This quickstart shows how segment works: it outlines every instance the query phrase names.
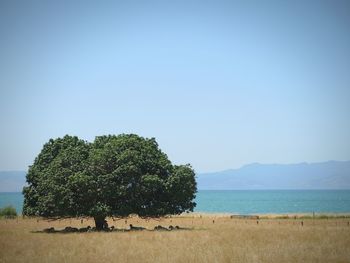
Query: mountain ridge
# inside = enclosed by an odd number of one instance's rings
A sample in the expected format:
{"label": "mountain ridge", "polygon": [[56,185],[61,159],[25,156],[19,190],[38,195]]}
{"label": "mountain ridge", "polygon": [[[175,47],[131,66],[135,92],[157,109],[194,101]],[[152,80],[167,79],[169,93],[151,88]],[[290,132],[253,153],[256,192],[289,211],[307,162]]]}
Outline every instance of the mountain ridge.
{"label": "mountain ridge", "polygon": [[[244,165],[240,168],[223,170],[218,172],[202,173],[197,174],[196,178],[199,190],[269,190],[273,189],[296,190],[329,189],[350,189],[350,161],[332,161],[310,163],[306,162],[286,164],[282,164],[274,163],[270,164],[252,163]],[[26,183],[25,179],[26,171],[0,171],[0,192],[21,192]]]}
{"label": "mountain ridge", "polygon": [[350,189],[350,161],[325,161],[327,162],[308,163],[306,162],[290,164],[264,164],[256,163],[248,164],[236,169],[230,169],[219,172],[205,173],[198,174],[197,179],[198,189],[203,190],[240,190],[255,189],[259,190],[280,189],[330,189]]}
{"label": "mountain ridge", "polygon": [[26,173],[27,172],[18,170],[14,170],[12,171],[0,171],[0,192],[21,192],[23,188],[26,184],[26,177],[25,179]]}

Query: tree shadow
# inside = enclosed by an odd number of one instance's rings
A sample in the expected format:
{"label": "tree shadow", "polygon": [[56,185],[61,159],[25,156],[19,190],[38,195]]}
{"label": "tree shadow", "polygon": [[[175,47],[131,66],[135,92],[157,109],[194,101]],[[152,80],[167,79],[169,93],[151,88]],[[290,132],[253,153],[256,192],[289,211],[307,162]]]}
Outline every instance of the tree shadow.
{"label": "tree shadow", "polygon": [[157,226],[152,229],[147,229],[147,228],[130,225],[130,229],[116,228],[114,226],[100,230],[90,226],[81,228],[70,227],[66,227],[63,229],[56,229],[53,227],[48,228],[41,230],[35,231],[31,231],[31,233],[36,233],[57,234],[61,234],[82,233],[89,233],[96,232],[100,233],[119,232],[128,232],[149,231],[154,232],[161,231],[165,231],[169,232],[174,231],[183,231],[194,230],[193,228],[189,228],[177,226],[173,226],[171,225],[168,227],[164,227],[160,225]]}

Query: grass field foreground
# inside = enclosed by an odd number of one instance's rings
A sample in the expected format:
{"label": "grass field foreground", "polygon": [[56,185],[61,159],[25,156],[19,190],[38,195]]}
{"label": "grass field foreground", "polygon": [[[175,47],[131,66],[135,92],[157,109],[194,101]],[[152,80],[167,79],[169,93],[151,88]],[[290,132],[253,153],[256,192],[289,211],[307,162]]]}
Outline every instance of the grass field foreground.
{"label": "grass field foreground", "polygon": [[34,218],[30,219],[0,219],[0,262],[147,262],[350,262],[350,233],[349,218],[312,219],[287,219],[269,218],[257,220],[249,219],[232,219],[228,216],[222,215],[189,215],[169,218],[145,220],[136,217],[125,220],[108,220],[109,225],[122,229],[128,229],[129,224],[146,227],[150,231],[157,225],[166,227],[170,225],[191,228],[190,230],[157,231],[103,232],[81,233],[34,233],[48,227],[62,229],[67,226],[78,227],[93,226],[93,220],[68,219],[56,221],[39,220]]}

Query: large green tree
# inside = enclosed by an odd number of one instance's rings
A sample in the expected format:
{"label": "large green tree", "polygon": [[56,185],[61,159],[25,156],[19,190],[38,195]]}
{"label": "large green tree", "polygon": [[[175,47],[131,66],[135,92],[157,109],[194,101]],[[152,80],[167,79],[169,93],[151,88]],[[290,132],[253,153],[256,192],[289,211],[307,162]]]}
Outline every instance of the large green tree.
{"label": "large green tree", "polygon": [[194,201],[196,190],[195,174],[190,165],[183,165],[177,166],[172,164],[167,157],[159,148],[154,138],[148,139],[133,134],[127,135],[118,135],[98,136],[92,144],[68,135],[63,138],[52,140],[45,144],[42,150],[28,170],[27,177],[28,186],[24,188],[24,202],[23,215],[36,215],[49,218],[76,217],[87,216],[94,218],[97,230],[105,227],[104,221],[107,216],[125,217],[131,214],[137,214],[142,217],[158,217],[169,214],[177,214],[187,211],[192,211],[196,205]]}

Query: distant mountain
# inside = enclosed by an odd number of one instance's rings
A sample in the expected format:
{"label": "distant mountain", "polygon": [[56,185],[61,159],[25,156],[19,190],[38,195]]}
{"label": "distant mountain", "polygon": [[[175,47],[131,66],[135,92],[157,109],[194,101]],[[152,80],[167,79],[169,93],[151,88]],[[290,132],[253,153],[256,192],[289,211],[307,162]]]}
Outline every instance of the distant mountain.
{"label": "distant mountain", "polygon": [[0,171],[0,192],[21,192],[23,188],[23,187],[26,183],[26,178],[25,180],[26,172],[24,171]]}
{"label": "distant mountain", "polygon": [[[238,169],[234,169],[218,172],[197,174],[198,190],[227,190],[236,189],[240,190],[251,189],[339,189],[350,189],[350,161],[327,161],[329,162],[313,163],[285,164],[263,164],[255,163],[244,166]],[[0,192],[20,192],[25,184],[26,171],[0,171]]]}
{"label": "distant mountain", "polygon": [[222,172],[204,173],[197,176],[198,189],[202,190],[206,189],[210,190],[251,189],[338,189],[350,189],[350,161],[327,161],[329,162],[313,163],[285,164],[263,164],[255,163],[244,166],[238,169],[227,170]]}

